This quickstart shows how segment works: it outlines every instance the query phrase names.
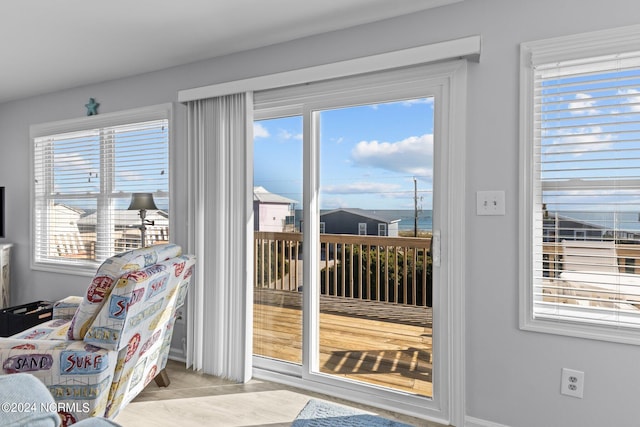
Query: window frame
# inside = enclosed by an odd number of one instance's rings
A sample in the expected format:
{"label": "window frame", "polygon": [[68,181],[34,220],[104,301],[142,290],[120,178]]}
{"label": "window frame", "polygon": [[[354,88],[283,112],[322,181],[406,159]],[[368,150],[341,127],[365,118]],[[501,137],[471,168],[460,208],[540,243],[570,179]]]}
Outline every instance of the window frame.
{"label": "window frame", "polygon": [[358,235],[367,235],[367,223],[365,222],[359,222],[358,225]]}
{"label": "window frame", "polygon": [[[640,25],[625,27],[522,43],[520,53],[520,167],[519,186],[520,190],[519,207],[520,212],[519,235],[519,327],[524,330],[568,336],[640,345],[640,335],[637,330],[611,327],[593,322],[573,322],[567,319],[536,318],[534,310],[534,262],[536,239],[534,233],[535,223],[541,219],[535,217],[534,186],[542,184],[534,169],[535,155],[535,141],[534,66],[588,58],[593,58],[620,53],[638,51],[638,43],[640,39]],[[537,239],[545,239],[542,234]],[[579,311],[577,307],[569,310]]]}
{"label": "window frame", "polygon": [[[94,129],[132,124],[156,120],[167,120],[168,126],[168,154],[169,176],[168,188],[169,212],[175,212],[173,199],[174,175],[173,170],[174,144],[173,107],[172,103],[161,104],[109,113],[73,119],[30,125],[30,177],[35,177],[35,139],[51,135],[86,131]],[[31,213],[30,226],[30,240],[31,244],[30,257],[30,269],[35,270],[92,277],[97,267],[101,264],[102,260],[85,260],[81,262],[64,260],[57,261],[49,259],[41,261],[37,260],[36,247],[36,214],[35,209],[36,203],[35,182],[31,178],[30,191],[30,209]],[[172,215],[169,215],[169,230],[174,229]]]}

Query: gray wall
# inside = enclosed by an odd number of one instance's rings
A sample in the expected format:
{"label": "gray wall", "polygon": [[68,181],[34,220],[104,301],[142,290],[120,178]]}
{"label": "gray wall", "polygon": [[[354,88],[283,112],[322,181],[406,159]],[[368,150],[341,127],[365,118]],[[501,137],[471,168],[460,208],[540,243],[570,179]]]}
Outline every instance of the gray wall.
{"label": "gray wall", "polygon": [[[29,270],[29,169],[28,130],[30,124],[84,116],[84,102],[95,96],[103,113],[176,100],[178,90],[247,77],[476,34],[483,35],[482,61],[469,67],[466,236],[466,274],[466,381],[467,415],[510,426],[563,426],[638,425],[640,418],[637,401],[640,391],[640,347],[520,331],[518,327],[518,116],[519,42],[638,23],[640,3],[629,0],[468,0],[461,3],[421,13],[158,72],[0,105],[0,185],[7,186],[7,239],[16,244],[13,274],[14,303],[82,293],[88,279]],[[506,190],[506,216],[484,217],[475,216],[475,193],[479,190]],[[561,367],[579,369],[586,373],[584,400],[559,395]],[[185,109],[176,104],[176,162],[184,171]],[[176,209],[176,241],[182,244],[185,233],[185,209]],[[184,201],[185,175],[178,172],[175,196],[180,207]],[[43,68],[41,76],[57,72]]]}

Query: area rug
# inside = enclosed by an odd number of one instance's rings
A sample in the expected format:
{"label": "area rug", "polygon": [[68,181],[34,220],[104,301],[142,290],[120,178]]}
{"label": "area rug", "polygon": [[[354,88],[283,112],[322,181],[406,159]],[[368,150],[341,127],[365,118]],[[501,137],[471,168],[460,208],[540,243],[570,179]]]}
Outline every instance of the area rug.
{"label": "area rug", "polygon": [[298,415],[294,421],[291,427],[331,427],[335,426],[346,427],[412,427],[406,424],[387,419],[353,408],[321,400],[311,399]]}

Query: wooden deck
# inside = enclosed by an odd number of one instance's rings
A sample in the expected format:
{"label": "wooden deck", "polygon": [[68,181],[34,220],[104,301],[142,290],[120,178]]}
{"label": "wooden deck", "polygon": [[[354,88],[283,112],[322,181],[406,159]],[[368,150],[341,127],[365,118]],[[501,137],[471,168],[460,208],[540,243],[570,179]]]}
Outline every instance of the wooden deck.
{"label": "wooden deck", "polygon": [[[425,396],[432,397],[432,308],[398,305],[380,302],[349,299],[331,296],[322,296],[320,302],[320,368],[322,372]],[[296,292],[256,289],[254,301],[254,353],[264,356],[301,364],[302,323],[302,294]]]}

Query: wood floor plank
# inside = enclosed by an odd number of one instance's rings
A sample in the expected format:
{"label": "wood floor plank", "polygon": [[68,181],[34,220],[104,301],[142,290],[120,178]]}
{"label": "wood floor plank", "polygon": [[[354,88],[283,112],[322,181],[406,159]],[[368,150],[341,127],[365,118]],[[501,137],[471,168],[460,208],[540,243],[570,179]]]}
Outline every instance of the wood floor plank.
{"label": "wood floor plank", "polygon": [[[320,368],[321,372],[430,397],[433,393],[432,378],[432,333],[430,308],[404,306],[355,300],[343,301],[336,297],[321,298],[320,329]],[[254,352],[264,356],[301,364],[302,329],[301,294],[296,292],[262,291],[256,297],[254,307]],[[400,323],[405,314],[411,321]]]}

